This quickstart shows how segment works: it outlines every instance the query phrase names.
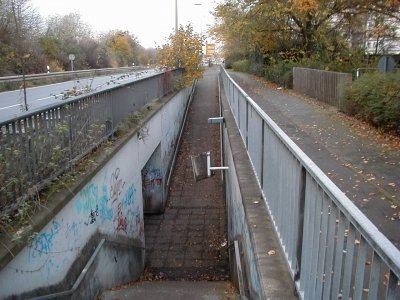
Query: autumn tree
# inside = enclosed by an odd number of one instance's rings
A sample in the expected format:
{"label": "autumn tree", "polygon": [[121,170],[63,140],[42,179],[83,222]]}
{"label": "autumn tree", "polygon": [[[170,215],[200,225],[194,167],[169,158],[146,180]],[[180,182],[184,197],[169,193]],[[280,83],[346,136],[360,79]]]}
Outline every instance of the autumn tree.
{"label": "autumn tree", "polygon": [[176,33],[169,36],[168,43],[164,44],[159,50],[158,59],[158,65],[162,67],[170,69],[177,68],[184,68],[184,73],[183,84],[186,85],[190,84],[193,80],[201,77],[203,71],[200,67],[202,59],[202,38],[200,34],[195,33],[191,25],[187,25],[186,27],[180,26],[178,31]]}
{"label": "autumn tree", "polygon": [[[39,68],[40,58],[40,48],[37,42],[41,27],[41,18],[29,4],[29,0],[4,0],[0,2],[0,75],[11,74],[17,74],[22,72],[22,67],[24,67],[24,72],[34,71]],[[29,61],[26,57],[30,57]]]}
{"label": "autumn tree", "polygon": [[136,37],[127,31],[116,30],[118,31],[111,31],[107,33],[102,35],[100,45],[99,56],[99,64],[105,67],[111,67],[132,66],[133,63],[138,64],[138,55],[140,47]]}
{"label": "autumn tree", "polygon": [[155,66],[157,62],[157,58],[158,50],[155,48],[144,48],[143,46],[139,45],[138,44],[137,55],[137,63],[138,65],[149,66]]}
{"label": "autumn tree", "polygon": [[92,39],[92,33],[90,27],[81,20],[81,16],[75,13],[71,13],[63,16],[56,15],[49,18],[46,23],[47,27],[44,34],[41,39],[41,44],[44,52],[48,58],[52,70],[70,70],[70,63],[68,58],[69,54],[74,54],[76,58],[74,62],[76,69],[87,68],[87,54],[82,47],[82,44]]}
{"label": "autumn tree", "polygon": [[226,44],[227,48],[236,49],[240,45],[245,52],[260,51],[264,56],[270,53],[280,53],[295,50],[297,57],[310,57],[316,53],[320,53],[337,56],[341,51],[349,49],[349,41],[353,39],[352,34],[355,33],[348,29],[355,25],[361,26],[366,14],[375,13],[393,16],[398,16],[399,2],[392,0],[379,0],[375,1],[369,0],[228,0],[216,7],[215,14],[217,21],[216,32],[220,35]]}

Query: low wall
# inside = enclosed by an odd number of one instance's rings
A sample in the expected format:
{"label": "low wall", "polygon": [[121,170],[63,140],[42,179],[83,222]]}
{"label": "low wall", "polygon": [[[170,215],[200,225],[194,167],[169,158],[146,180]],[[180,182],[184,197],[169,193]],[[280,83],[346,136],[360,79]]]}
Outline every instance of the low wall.
{"label": "low wall", "polygon": [[[224,173],[228,226],[228,239],[230,246],[237,239],[239,243],[241,262],[244,278],[244,288],[246,295],[249,299],[297,299],[295,288],[280,248],[271,219],[264,202],[252,166],[248,157],[247,152],[224,94],[222,93],[223,114],[225,122],[223,131],[224,165],[229,166],[229,171]],[[232,273],[236,268],[232,254],[230,258]]]}
{"label": "low wall", "polygon": [[[67,297],[91,299],[104,289],[137,278],[143,270],[144,264],[143,248],[145,244],[143,216],[143,189],[156,189],[163,195],[157,198],[158,203],[157,207],[162,211],[166,196],[166,178],[177,142],[177,138],[191,90],[186,88],[171,98],[158,100],[145,107],[137,128],[131,131],[123,141],[117,141],[116,146],[102,159],[97,168],[65,193],[61,193],[54,201],[59,203],[44,219],[50,219],[46,224],[35,225],[33,239],[18,253],[13,253],[13,258],[6,264],[2,263],[0,274],[0,298],[28,298],[70,289],[89,259],[94,259],[90,269],[85,271],[86,275],[81,287],[81,291],[78,287],[75,294]],[[105,239],[103,246],[96,252],[99,243]],[[155,154],[160,159],[151,159]],[[126,251],[127,247],[134,250]]]}

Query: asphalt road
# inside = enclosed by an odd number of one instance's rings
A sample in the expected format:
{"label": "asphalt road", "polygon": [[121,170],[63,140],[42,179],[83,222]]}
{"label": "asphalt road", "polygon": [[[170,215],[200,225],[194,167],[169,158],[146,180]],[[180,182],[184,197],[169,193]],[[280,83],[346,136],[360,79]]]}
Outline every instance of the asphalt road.
{"label": "asphalt road", "polygon": [[[150,69],[146,70],[132,72],[91,78],[87,78],[42,86],[29,88],[26,91],[27,99],[28,113],[33,112],[49,105],[60,103],[63,101],[72,99],[78,95],[90,92],[105,90],[119,84],[132,82],[140,78],[155,75],[158,71],[154,69]],[[21,116],[27,113],[24,108],[24,93],[22,89],[13,91],[5,92],[0,93],[0,122],[2,122]]]}

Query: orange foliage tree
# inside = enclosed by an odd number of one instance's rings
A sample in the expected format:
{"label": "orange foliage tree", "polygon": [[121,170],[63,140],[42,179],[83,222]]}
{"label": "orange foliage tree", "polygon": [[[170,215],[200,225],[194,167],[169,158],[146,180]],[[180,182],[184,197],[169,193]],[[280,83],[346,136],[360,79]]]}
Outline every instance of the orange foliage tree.
{"label": "orange foliage tree", "polygon": [[202,60],[202,38],[200,34],[195,33],[191,25],[187,25],[186,27],[180,26],[178,31],[176,33],[169,36],[168,42],[158,49],[159,50],[158,59],[158,66],[169,69],[176,68],[184,68],[183,86],[190,85],[193,80],[201,77],[204,70],[200,67]]}
{"label": "orange foliage tree", "polygon": [[[348,41],[354,42],[354,33],[359,35],[363,33],[354,31],[354,23],[361,28],[366,19],[372,14],[381,14],[399,20],[400,0],[226,0],[217,6],[214,15],[217,20],[217,25],[214,30],[226,44],[233,49],[240,45],[245,47],[249,50],[261,49],[262,53],[275,52],[295,49],[309,57],[321,49],[334,49],[329,52],[336,53],[349,45]],[[363,45],[359,41],[357,46]]]}

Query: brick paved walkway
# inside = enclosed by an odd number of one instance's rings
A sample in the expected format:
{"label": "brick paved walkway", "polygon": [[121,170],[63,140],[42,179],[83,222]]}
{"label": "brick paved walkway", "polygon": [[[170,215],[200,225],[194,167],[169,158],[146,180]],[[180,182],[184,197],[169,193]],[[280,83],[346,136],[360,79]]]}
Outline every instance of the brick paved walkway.
{"label": "brick paved walkway", "polygon": [[222,182],[219,174],[213,177],[196,183],[193,177],[190,155],[196,155],[204,151],[213,150],[215,165],[220,165],[219,126],[207,124],[207,118],[218,116],[219,111],[218,100],[218,68],[210,68],[205,73],[202,79],[198,82],[196,91],[189,112],[186,125],[171,182],[167,206],[164,214],[156,215],[149,215],[145,216],[146,268],[145,275],[154,279],[185,280],[224,280],[229,278],[226,238],[226,225],[225,204],[223,194]]}

